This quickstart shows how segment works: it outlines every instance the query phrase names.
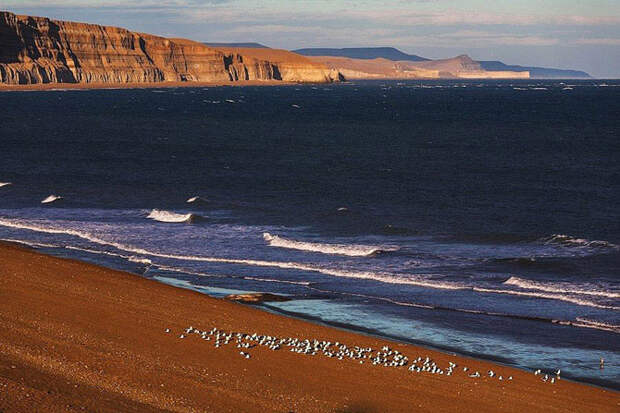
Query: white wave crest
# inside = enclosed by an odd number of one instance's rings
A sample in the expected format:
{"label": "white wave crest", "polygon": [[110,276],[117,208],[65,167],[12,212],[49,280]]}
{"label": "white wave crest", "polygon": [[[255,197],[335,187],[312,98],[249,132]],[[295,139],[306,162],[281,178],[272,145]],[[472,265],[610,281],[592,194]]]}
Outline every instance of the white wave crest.
{"label": "white wave crest", "polygon": [[461,284],[431,280],[419,275],[414,278],[404,277],[388,273],[368,272],[350,271],[318,267],[306,264],[291,262],[284,262],[243,259],[223,258],[160,253],[105,240],[87,233],[70,229],[59,229],[41,226],[16,220],[0,219],[1,226],[53,234],[61,234],[73,236],[101,245],[107,245],[133,254],[178,260],[231,264],[288,269],[313,272],[338,277],[373,280],[386,283],[420,286],[429,288],[454,290],[468,288]]}
{"label": "white wave crest", "polygon": [[188,199],[187,199],[186,203],[194,203],[202,199],[198,196],[193,196],[195,197],[192,197]]}
{"label": "white wave crest", "polygon": [[63,199],[63,197],[56,195],[51,195],[41,201],[42,204],[46,204],[55,202]]}
{"label": "white wave crest", "polygon": [[589,300],[578,298],[573,296],[555,293],[544,292],[522,291],[499,289],[477,287],[473,287],[472,290],[477,292],[481,292],[499,294],[503,294],[519,296],[537,298],[549,299],[567,302],[578,305],[596,308],[613,310],[618,311],[620,307],[602,304]]}
{"label": "white wave crest", "polygon": [[620,333],[620,325],[614,325],[614,324],[591,320],[580,317],[577,317],[575,322],[572,322],[572,325],[583,327],[592,328]]}
{"label": "white wave crest", "polygon": [[168,211],[163,210],[153,209],[146,218],[148,218],[156,221],[168,223],[188,223],[196,220],[199,216],[191,213],[185,214],[180,214]]}
{"label": "white wave crest", "polygon": [[589,240],[581,238],[577,238],[562,234],[555,234],[549,237],[541,239],[540,241],[547,245],[551,245],[555,244],[570,247],[595,248],[606,249],[604,248],[613,249],[620,249],[618,245],[606,241],[596,240]]}
{"label": "white wave crest", "polygon": [[330,244],[326,243],[314,243],[292,240],[267,233],[263,233],[263,238],[270,246],[275,247],[305,251],[334,255],[343,255],[355,257],[369,256],[382,251],[395,251],[399,248],[391,247],[370,246],[358,245]]}
{"label": "white wave crest", "polygon": [[544,283],[527,280],[516,277],[511,277],[503,283],[507,285],[512,285],[523,289],[536,290],[548,292],[566,294],[585,295],[606,297],[613,298],[620,298],[620,293],[593,289],[585,289],[587,286],[577,286],[573,284],[560,282],[554,283]]}
{"label": "white wave crest", "polygon": [[405,276],[388,273],[374,272],[350,271],[316,266],[300,263],[212,257],[170,254],[160,253],[105,240],[84,232],[68,229],[59,229],[35,225],[14,220],[0,219],[0,225],[8,227],[46,233],[70,235],[84,239],[97,244],[111,246],[123,251],[129,252],[133,254],[177,260],[203,262],[219,263],[287,269],[312,272],[338,277],[371,280],[391,284],[410,285],[436,289],[458,290],[467,289],[479,292],[513,295],[564,301],[579,305],[619,311],[620,307],[600,304],[595,302],[555,293],[543,292],[517,291],[513,290],[473,287],[457,283],[430,279],[423,275]]}
{"label": "white wave crest", "polygon": [[12,184],[11,182],[0,182],[0,188],[6,186],[8,186]]}
{"label": "white wave crest", "polygon": [[30,241],[21,240],[15,239],[0,239],[0,241],[25,245],[29,247],[36,248],[62,248],[57,245],[41,243]]}

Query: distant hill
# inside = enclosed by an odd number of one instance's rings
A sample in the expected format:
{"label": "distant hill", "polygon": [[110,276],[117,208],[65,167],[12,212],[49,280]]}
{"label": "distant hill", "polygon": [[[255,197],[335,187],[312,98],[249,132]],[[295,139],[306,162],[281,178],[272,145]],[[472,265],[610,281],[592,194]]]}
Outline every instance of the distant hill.
{"label": "distant hill", "polygon": [[249,42],[245,43],[227,43],[207,42],[203,42],[204,45],[212,47],[222,47],[227,48],[225,47],[236,48],[254,48],[269,49],[269,47],[258,43]]}
{"label": "distant hill", "polygon": [[[427,62],[433,60],[414,55],[410,55],[392,47],[371,47],[367,48],[309,48],[294,50],[293,52],[307,56],[320,56],[343,57],[354,59],[372,60],[377,59],[384,59],[392,61],[403,62],[407,61],[416,62]],[[586,79],[592,77],[587,73],[582,71],[537,67],[531,67],[516,65],[508,65],[500,61],[479,61],[480,69],[491,72],[529,72],[531,78],[545,78],[549,79],[570,78],[582,78]]]}
{"label": "distant hill", "polygon": [[370,60],[380,58],[396,61],[411,61],[416,62],[427,61],[431,60],[415,55],[410,55],[392,47],[371,47],[369,48],[309,48],[294,50],[293,52],[307,56],[327,56],[344,57],[356,59],[366,59]]}
{"label": "distant hill", "polygon": [[517,65],[507,65],[499,61],[479,61],[482,68],[489,71],[509,71],[520,72],[529,71],[532,78],[545,78],[550,79],[557,78],[555,79],[568,78],[592,78],[588,73],[582,71],[558,69],[538,67],[528,67]]}
{"label": "distant hill", "polygon": [[486,71],[481,68],[480,64],[466,55],[462,55],[449,59],[413,62],[409,61],[394,61],[383,58],[369,59],[358,59],[336,56],[307,56],[307,58],[327,66],[330,70],[340,73],[347,79],[437,79],[518,79],[529,78],[529,72],[497,71]]}

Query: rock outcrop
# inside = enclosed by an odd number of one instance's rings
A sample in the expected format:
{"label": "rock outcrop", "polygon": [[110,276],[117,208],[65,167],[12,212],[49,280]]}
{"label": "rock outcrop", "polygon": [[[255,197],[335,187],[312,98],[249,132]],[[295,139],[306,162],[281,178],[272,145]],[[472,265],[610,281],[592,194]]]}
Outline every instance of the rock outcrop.
{"label": "rock outcrop", "polygon": [[238,302],[245,303],[251,303],[274,302],[280,302],[291,301],[291,298],[285,296],[269,293],[248,293],[246,294],[235,294],[226,296],[225,299]]}
{"label": "rock outcrop", "polygon": [[135,32],[120,28],[81,23],[58,21],[41,17],[21,16],[8,12],[0,12],[0,83],[11,84],[69,83],[142,83],[165,82],[232,82],[242,80],[275,80],[301,82],[330,82],[339,79],[326,66],[290,52],[268,49],[263,54],[241,53],[253,49],[219,50],[187,39],[171,39]]}

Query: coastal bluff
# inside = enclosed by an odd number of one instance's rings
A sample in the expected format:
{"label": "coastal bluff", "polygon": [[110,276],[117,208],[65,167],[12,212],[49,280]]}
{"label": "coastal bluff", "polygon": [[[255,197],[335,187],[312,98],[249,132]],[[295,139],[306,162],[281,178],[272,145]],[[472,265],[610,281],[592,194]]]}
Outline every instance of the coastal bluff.
{"label": "coastal bluff", "polygon": [[0,83],[7,85],[24,85],[61,83],[76,84],[139,84],[169,82],[208,82],[269,81],[326,83],[341,80],[341,75],[322,64],[291,52],[269,49],[257,55],[243,53],[244,49],[217,49],[192,40],[166,38],[154,35],[134,32],[121,28],[55,20],[43,17],[24,16],[0,10]]}

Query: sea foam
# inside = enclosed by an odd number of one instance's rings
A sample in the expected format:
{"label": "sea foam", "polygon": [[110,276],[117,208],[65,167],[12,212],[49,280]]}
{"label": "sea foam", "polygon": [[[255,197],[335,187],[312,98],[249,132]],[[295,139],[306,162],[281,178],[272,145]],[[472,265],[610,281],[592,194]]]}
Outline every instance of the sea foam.
{"label": "sea foam", "polygon": [[315,243],[293,240],[267,233],[263,233],[263,238],[270,246],[274,247],[290,249],[334,255],[341,255],[357,257],[371,256],[382,252],[395,251],[399,248],[391,247],[356,245],[321,243]]}
{"label": "sea foam", "polygon": [[591,240],[573,237],[568,235],[560,234],[555,234],[551,236],[538,240],[547,245],[559,245],[567,247],[598,249],[611,249],[616,250],[620,249],[620,246],[614,244],[606,241],[598,240]]}
{"label": "sea foam", "polygon": [[55,202],[63,199],[63,197],[56,195],[51,195],[40,202],[43,204],[47,204]]}
{"label": "sea foam", "polygon": [[168,211],[162,210],[154,209],[148,214],[147,218],[157,221],[167,223],[191,223],[202,217],[190,213],[186,214],[180,214]]}
{"label": "sea foam", "polygon": [[620,293],[617,293],[605,290],[597,289],[593,286],[579,285],[563,282],[557,282],[545,283],[528,280],[513,276],[504,282],[504,284],[518,287],[524,289],[564,294],[585,295],[613,298],[620,298]]}
{"label": "sea foam", "polygon": [[53,234],[64,234],[78,237],[97,244],[110,246],[132,254],[186,261],[206,262],[287,269],[319,273],[328,276],[366,280],[370,280],[389,284],[408,285],[435,289],[458,290],[470,290],[478,292],[550,299],[568,302],[579,305],[605,309],[620,310],[620,307],[612,306],[564,294],[544,292],[511,290],[480,287],[454,282],[444,281],[433,279],[428,275],[423,274],[409,275],[380,272],[343,270],[301,263],[213,257],[161,253],[105,240],[85,232],[69,229],[57,229],[14,220],[0,219],[0,225],[2,226]]}

